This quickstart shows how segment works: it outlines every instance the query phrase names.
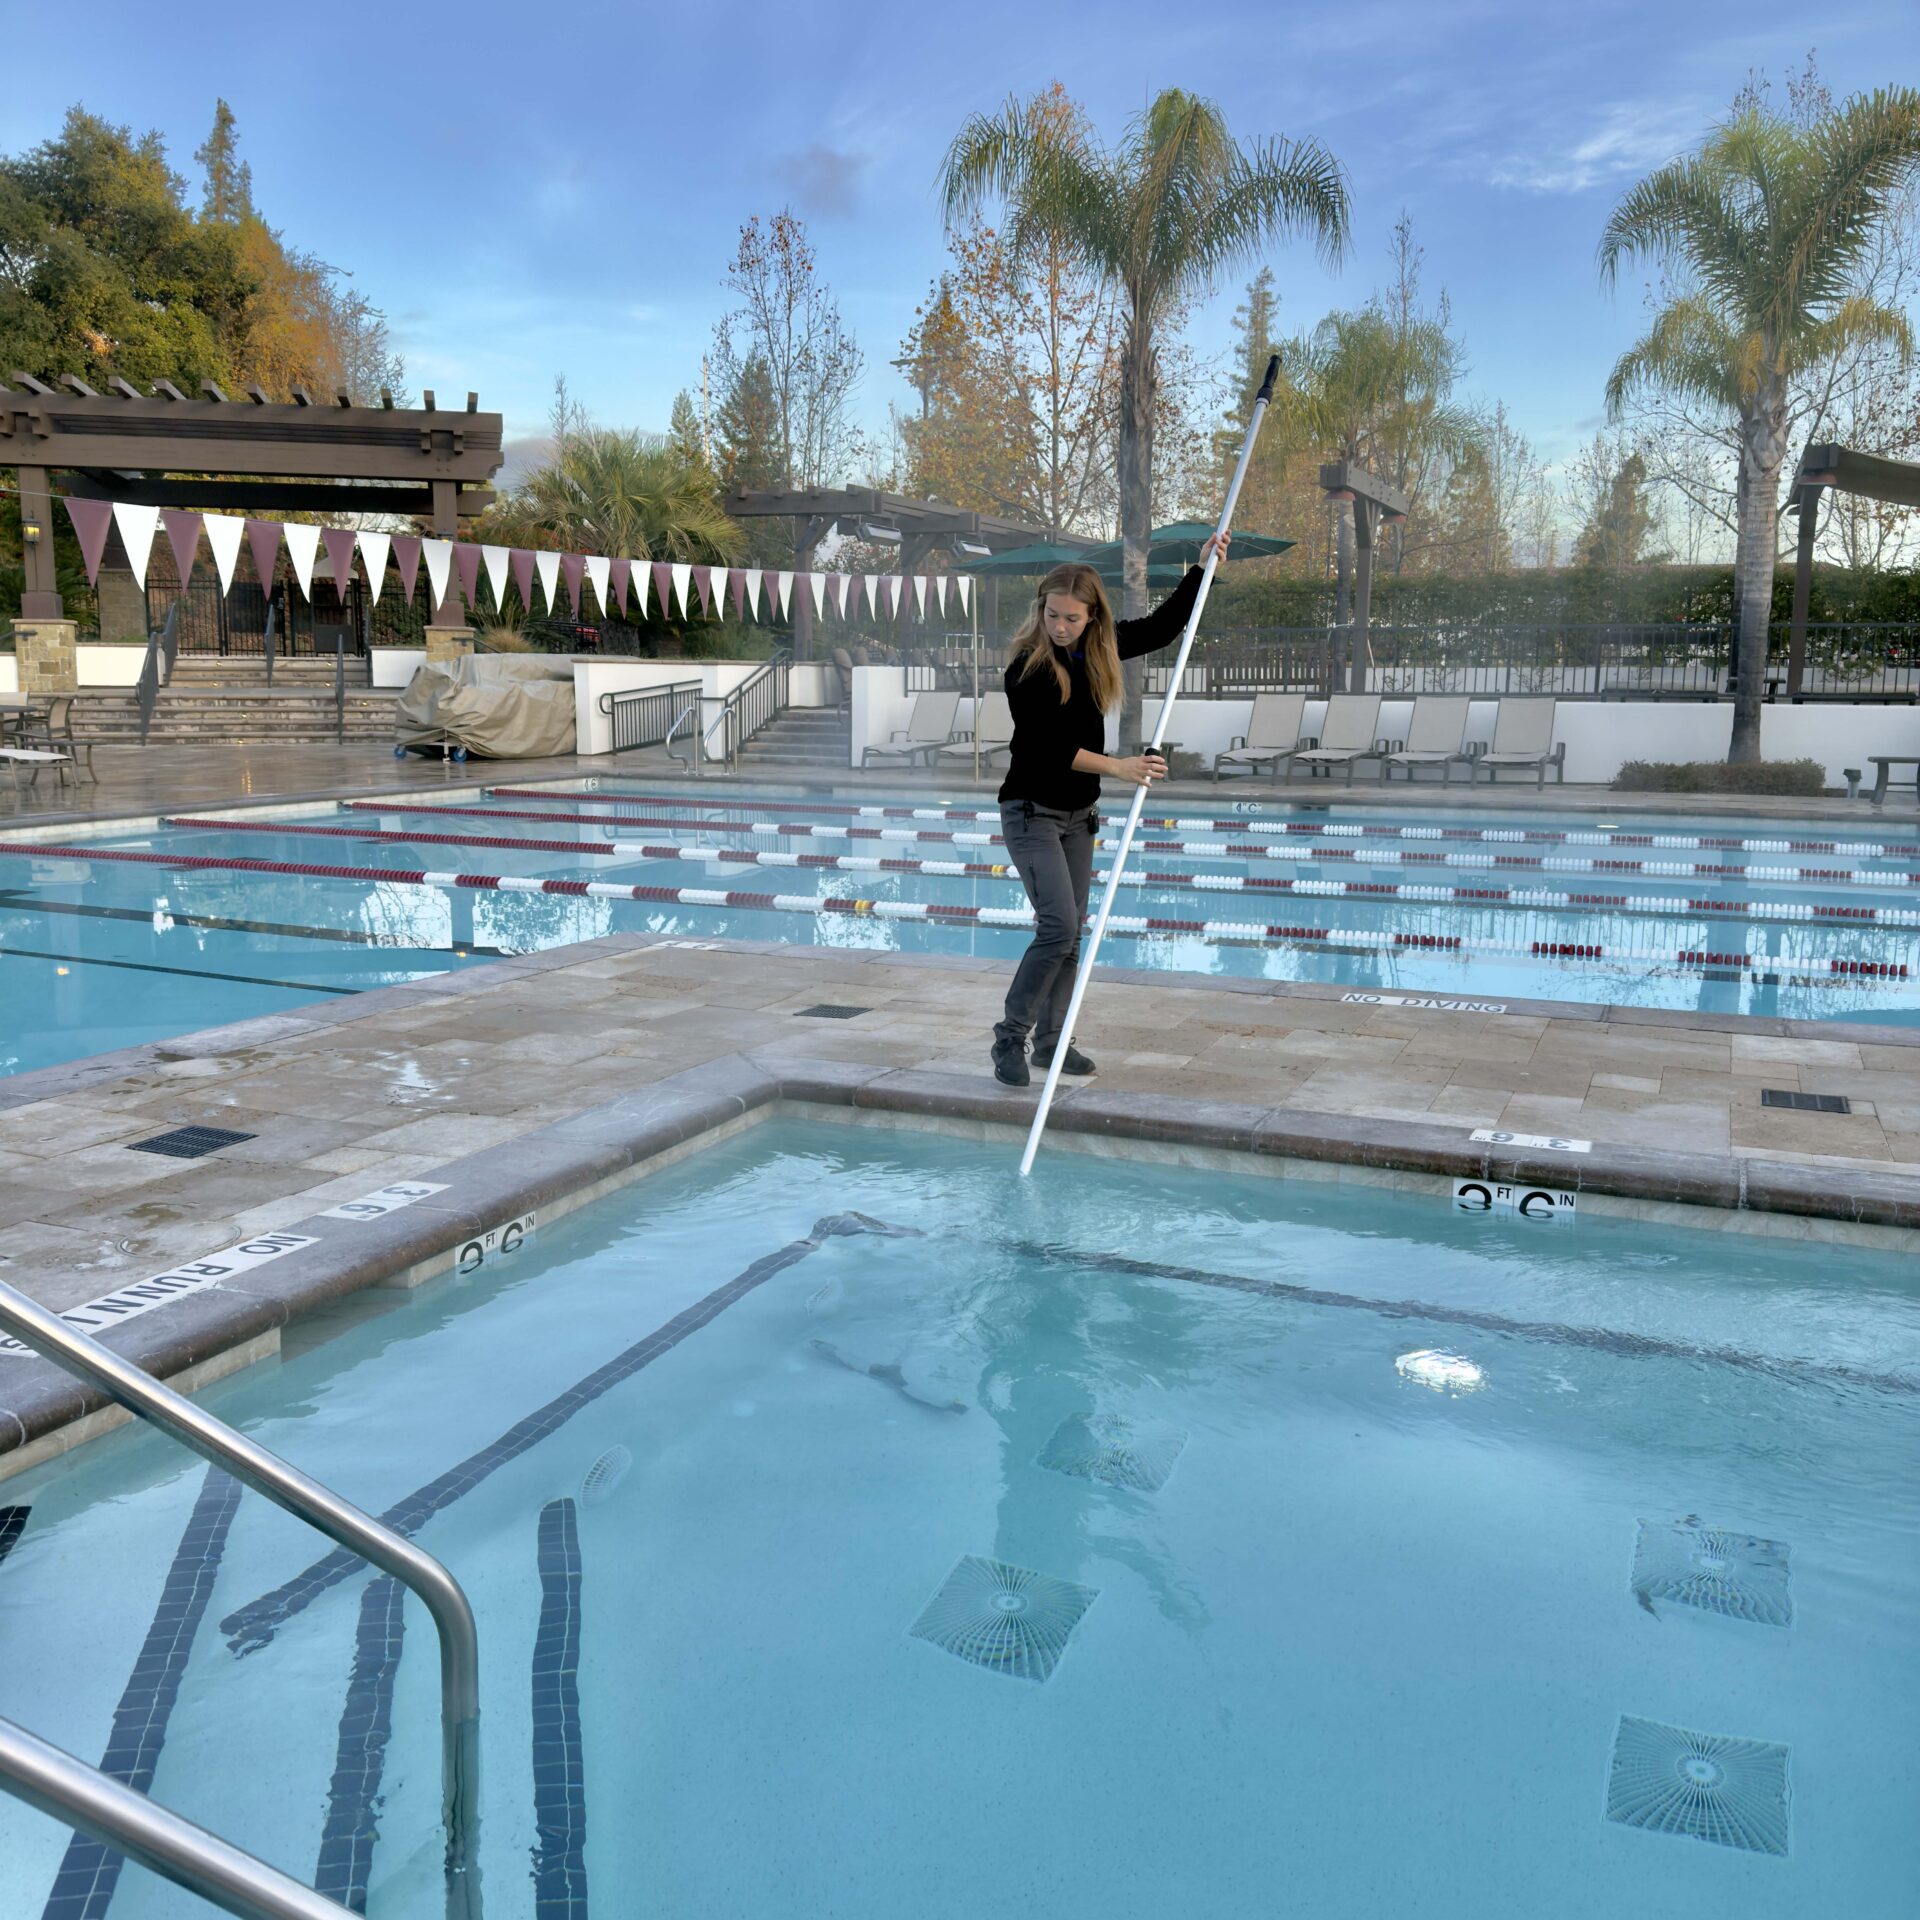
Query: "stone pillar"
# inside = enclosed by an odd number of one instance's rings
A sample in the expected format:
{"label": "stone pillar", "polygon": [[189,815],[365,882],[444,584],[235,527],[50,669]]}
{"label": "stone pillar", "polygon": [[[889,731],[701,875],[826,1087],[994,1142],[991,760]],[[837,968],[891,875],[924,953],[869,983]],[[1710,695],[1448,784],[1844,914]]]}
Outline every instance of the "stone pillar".
{"label": "stone pillar", "polygon": [[18,678],[18,691],[25,696],[70,693],[77,691],[77,622],[66,619],[19,620],[11,623]]}
{"label": "stone pillar", "polygon": [[109,562],[101,567],[97,582],[100,639],[104,642],[145,641],[148,635],[146,594],[128,567]]}
{"label": "stone pillar", "polygon": [[458,625],[429,624],[424,630],[426,661],[430,664],[454,659],[469,658],[474,654],[474,630],[463,622]]}

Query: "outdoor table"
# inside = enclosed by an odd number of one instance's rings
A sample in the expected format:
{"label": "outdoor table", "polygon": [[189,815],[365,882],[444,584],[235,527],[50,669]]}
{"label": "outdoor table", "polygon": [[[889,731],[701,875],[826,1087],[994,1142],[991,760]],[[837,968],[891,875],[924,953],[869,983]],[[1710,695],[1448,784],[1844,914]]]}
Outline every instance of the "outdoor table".
{"label": "outdoor table", "polygon": [[1869,797],[1871,804],[1877,807],[1884,804],[1893,768],[1906,766],[1915,768],[1916,799],[1920,799],[1920,755],[1869,755],[1869,761],[1876,769],[1875,784]]}

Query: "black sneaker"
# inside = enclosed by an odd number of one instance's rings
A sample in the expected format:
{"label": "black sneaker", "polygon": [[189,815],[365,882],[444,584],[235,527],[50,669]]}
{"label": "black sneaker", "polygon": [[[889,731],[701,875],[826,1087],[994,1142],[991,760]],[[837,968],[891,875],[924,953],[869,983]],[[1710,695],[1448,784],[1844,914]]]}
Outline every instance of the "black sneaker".
{"label": "black sneaker", "polygon": [[1004,1085],[1015,1088],[1027,1088],[1031,1083],[1024,1040],[997,1041],[991,1050],[995,1078]]}
{"label": "black sneaker", "polygon": [[[1098,1072],[1095,1063],[1069,1043],[1061,1069],[1062,1076],[1089,1077]],[[1033,1068],[1042,1072],[1049,1070],[1053,1059],[1053,1052],[1035,1050],[1032,1059]]]}

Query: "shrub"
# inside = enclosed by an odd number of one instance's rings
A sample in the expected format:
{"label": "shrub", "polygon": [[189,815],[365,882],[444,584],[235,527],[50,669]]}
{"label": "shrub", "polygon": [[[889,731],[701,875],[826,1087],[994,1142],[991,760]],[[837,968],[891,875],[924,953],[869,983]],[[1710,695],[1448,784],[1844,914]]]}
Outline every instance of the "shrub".
{"label": "shrub", "polygon": [[1719,761],[1676,763],[1629,761],[1622,766],[1613,784],[1614,791],[1708,792],[1818,797],[1826,790],[1825,772],[1821,764],[1811,759],[1734,764]]}

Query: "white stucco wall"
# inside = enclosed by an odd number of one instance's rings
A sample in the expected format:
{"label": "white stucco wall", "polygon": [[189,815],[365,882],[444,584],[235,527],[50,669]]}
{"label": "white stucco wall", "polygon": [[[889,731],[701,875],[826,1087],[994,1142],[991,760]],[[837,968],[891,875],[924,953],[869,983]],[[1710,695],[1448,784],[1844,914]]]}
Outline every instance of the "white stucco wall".
{"label": "white stucco wall", "polygon": [[425,662],[425,648],[376,647],[369,650],[370,684],[377,689],[404,689],[411,681],[414,674]]}
{"label": "white stucco wall", "polygon": [[892,731],[908,727],[914,699],[905,689],[906,671],[903,667],[868,666],[854,668],[852,677],[850,765],[860,767],[865,746],[886,744]]}
{"label": "white stucco wall", "polygon": [[0,693],[13,693],[18,691],[18,671],[16,657],[10,653],[0,654]]}

